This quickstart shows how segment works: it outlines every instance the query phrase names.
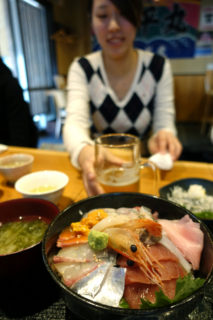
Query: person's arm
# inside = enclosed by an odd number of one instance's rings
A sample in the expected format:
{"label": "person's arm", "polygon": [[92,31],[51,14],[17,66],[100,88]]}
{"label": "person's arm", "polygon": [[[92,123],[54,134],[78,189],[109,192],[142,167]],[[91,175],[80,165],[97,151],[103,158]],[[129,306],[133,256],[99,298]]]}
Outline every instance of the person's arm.
{"label": "person's arm", "polygon": [[81,169],[85,189],[87,192],[88,196],[104,193],[97,180],[94,165],[94,159],[95,155],[94,148],[94,144],[90,136],[90,125],[91,123],[89,109],[89,99],[88,86],[85,75],[79,64],[75,61],[71,66],[68,75],[68,83],[67,87],[68,91],[67,116],[63,131],[63,138],[65,145],[71,156],[72,163],[76,168]]}
{"label": "person's arm", "polygon": [[157,133],[160,129],[166,129],[176,135],[175,118],[174,94],[173,80],[170,63],[166,58],[165,63],[163,70],[162,76],[157,85],[155,101],[155,107],[153,119],[153,133]]}
{"label": "person's arm", "polygon": [[148,145],[149,151],[153,154],[159,152],[169,152],[172,156],[173,160],[176,160],[180,155],[182,151],[182,146],[180,142],[176,136],[175,117],[174,95],[173,88],[173,79],[170,64],[168,60],[165,60],[164,70],[161,78],[157,86],[156,96],[155,101],[155,109],[153,119],[153,134],[149,140]]}
{"label": "person's arm", "polygon": [[77,61],[74,61],[71,66],[68,73],[67,88],[67,115],[65,123],[63,130],[63,138],[66,149],[70,152],[72,163],[75,167],[79,168],[78,158],[81,151],[85,146],[94,144],[90,136],[90,125],[91,123],[89,109],[89,97],[87,80],[83,70],[81,68]]}

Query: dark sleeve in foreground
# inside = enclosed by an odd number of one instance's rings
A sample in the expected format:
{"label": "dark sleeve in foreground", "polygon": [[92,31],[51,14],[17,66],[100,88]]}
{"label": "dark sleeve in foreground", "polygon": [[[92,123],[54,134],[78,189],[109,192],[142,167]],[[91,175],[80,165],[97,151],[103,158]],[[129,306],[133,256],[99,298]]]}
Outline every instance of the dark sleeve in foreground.
{"label": "dark sleeve in foreground", "polygon": [[17,146],[33,147],[37,147],[37,142],[38,136],[37,129],[32,119],[29,109],[29,105],[24,101],[23,97],[23,93],[21,88],[17,80],[13,76],[10,70],[0,61],[0,143]]}

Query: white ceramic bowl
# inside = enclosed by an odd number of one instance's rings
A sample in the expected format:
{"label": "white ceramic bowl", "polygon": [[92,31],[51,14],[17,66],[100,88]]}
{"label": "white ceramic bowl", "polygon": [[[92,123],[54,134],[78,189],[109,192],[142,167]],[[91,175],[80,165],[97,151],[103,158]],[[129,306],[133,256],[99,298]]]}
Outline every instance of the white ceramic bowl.
{"label": "white ceramic bowl", "polygon": [[68,176],[62,172],[58,171],[50,170],[45,170],[43,171],[39,171],[26,175],[18,180],[15,184],[15,189],[25,197],[38,198],[48,200],[56,204],[58,203],[63,191],[69,180]]}
{"label": "white ceramic bowl", "polygon": [[32,166],[34,159],[33,155],[27,154],[23,154],[19,153],[21,154],[14,154],[5,156],[0,158],[0,172],[5,178],[8,182],[13,183],[22,176],[31,172]]}

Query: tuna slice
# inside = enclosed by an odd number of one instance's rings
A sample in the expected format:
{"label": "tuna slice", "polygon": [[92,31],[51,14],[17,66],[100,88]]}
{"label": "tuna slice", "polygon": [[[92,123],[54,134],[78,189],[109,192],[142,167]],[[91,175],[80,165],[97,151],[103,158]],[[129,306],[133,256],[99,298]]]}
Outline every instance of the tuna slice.
{"label": "tuna slice", "polygon": [[203,243],[204,239],[203,233],[200,229],[200,224],[192,221],[189,215],[185,215],[182,219],[178,220],[169,220],[159,219],[158,222],[162,225],[163,229],[166,233],[167,236],[175,245],[181,252],[185,258],[187,260],[191,263],[194,270],[198,270],[199,268],[201,255],[203,247]]}
{"label": "tuna slice", "polygon": [[[162,281],[166,281],[179,278],[179,277],[183,277],[185,273],[184,272],[183,268],[176,262],[172,261],[164,261],[160,264],[163,266],[159,266],[156,268],[161,276],[160,276]],[[129,267],[128,269],[127,267],[126,280],[125,284],[138,283],[142,283],[153,284],[138,267]]]}
{"label": "tuna slice", "polygon": [[[125,289],[124,296],[126,300],[130,307],[135,309],[139,309],[141,304],[141,298],[148,300],[151,302],[155,302],[155,292],[159,290],[159,287],[151,282],[146,276],[139,268],[136,263],[132,266],[127,266],[127,259],[121,256],[120,256],[117,261],[120,266],[127,268],[125,282]],[[163,289],[164,293],[171,299],[175,297],[176,281],[179,277],[183,277],[186,273],[180,264],[179,261],[175,255],[162,245],[158,243],[149,247],[147,247],[150,252],[161,265],[156,266],[159,273],[164,286]]]}
{"label": "tuna slice", "polygon": [[[125,285],[124,297],[131,308],[136,309],[140,309],[141,302],[141,298],[148,300],[153,303],[155,302],[155,292],[159,290],[159,287],[156,285],[149,285],[145,284],[135,283],[136,284]],[[167,295],[170,299],[174,298],[175,294],[176,286],[176,280],[170,280],[164,282],[164,288],[163,290],[165,295]]]}
{"label": "tuna slice", "polygon": [[[186,273],[179,263],[179,262],[176,256],[161,244],[156,244],[146,248],[150,252],[160,264],[155,266],[159,274],[162,281],[166,281],[179,278],[179,277],[183,277]],[[127,268],[126,275],[126,279],[125,284],[139,283],[148,284],[153,284],[142,271],[141,271],[136,263],[132,266],[128,266],[126,257],[120,256],[117,261],[117,264],[123,267]]]}

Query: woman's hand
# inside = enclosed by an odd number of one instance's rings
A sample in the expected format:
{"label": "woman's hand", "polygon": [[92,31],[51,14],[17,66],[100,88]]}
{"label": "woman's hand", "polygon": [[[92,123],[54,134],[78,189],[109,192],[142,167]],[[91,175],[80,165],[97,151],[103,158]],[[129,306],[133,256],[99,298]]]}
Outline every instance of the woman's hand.
{"label": "woman's hand", "polygon": [[78,161],[80,166],[82,170],[82,176],[85,189],[89,197],[90,196],[96,195],[104,193],[104,191],[97,180],[94,166],[95,162],[95,157],[94,146],[90,145],[86,145],[81,151],[79,155]]}
{"label": "woman's hand", "polygon": [[182,151],[182,146],[179,140],[178,139],[172,132],[162,129],[152,136],[150,138],[148,142],[148,147],[151,154],[154,154],[160,152],[160,153],[164,153],[169,152],[171,155],[173,160],[177,160],[179,157]]}

